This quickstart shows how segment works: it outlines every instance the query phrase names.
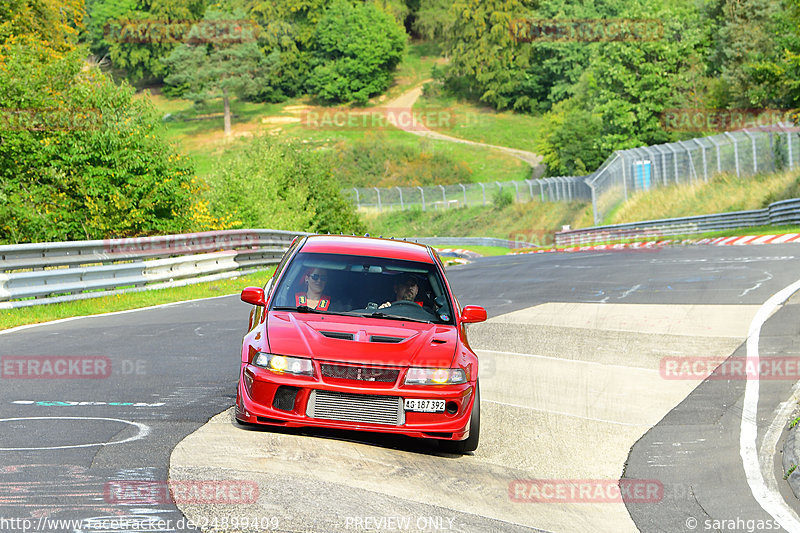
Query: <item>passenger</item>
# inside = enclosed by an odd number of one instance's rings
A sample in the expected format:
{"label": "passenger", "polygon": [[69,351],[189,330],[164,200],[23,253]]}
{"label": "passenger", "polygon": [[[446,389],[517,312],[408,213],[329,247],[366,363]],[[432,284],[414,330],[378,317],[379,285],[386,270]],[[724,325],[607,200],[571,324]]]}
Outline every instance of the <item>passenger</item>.
{"label": "passenger", "polygon": [[[416,300],[419,290],[418,283],[416,277],[411,274],[403,274],[394,284],[393,288],[396,296],[396,301],[410,301],[416,303],[422,307],[424,302]],[[393,302],[385,302],[379,306],[379,309],[391,306]]]}
{"label": "passenger", "polygon": [[323,293],[328,279],[328,274],[325,269],[317,268],[313,268],[304,276],[305,292],[298,292],[295,294],[296,306],[306,306],[312,309],[327,311],[331,303],[331,298]]}

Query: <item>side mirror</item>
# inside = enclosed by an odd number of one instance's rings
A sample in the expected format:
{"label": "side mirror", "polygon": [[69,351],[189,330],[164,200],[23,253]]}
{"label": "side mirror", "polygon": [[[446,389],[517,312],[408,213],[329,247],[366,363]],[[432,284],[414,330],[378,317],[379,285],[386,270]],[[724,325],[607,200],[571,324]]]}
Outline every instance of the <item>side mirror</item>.
{"label": "side mirror", "polygon": [[487,313],[485,309],[480,306],[476,306],[471,305],[463,307],[460,319],[462,323],[473,323],[482,322],[487,320]]}
{"label": "side mirror", "polygon": [[259,287],[246,287],[241,294],[241,300],[247,303],[258,306],[266,306],[265,298],[265,294],[263,289]]}

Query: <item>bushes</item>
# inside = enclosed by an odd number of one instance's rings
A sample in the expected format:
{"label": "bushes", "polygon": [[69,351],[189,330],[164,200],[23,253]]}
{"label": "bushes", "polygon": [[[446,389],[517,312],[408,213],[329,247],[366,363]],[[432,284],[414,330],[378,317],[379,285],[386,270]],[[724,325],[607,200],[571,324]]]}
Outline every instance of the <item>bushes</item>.
{"label": "bushes", "polygon": [[193,165],[177,154],[165,140],[163,128],[151,104],[145,99],[135,98],[133,89],[128,85],[118,86],[98,69],[85,66],[82,51],[55,54],[32,39],[23,39],[0,46],[0,108],[6,111],[0,126],[0,242],[8,243],[138,236],[157,233],[176,233],[214,222],[195,199],[202,184],[193,175]]}
{"label": "bushes", "polygon": [[338,181],[334,178],[328,161],[320,154],[308,151],[306,147],[295,143],[279,142],[265,136],[253,139],[248,147],[236,158],[227,162],[220,167],[210,191],[210,205],[213,213],[220,217],[229,216],[235,220],[234,226],[244,228],[262,228],[339,233],[364,233],[364,226],[355,213],[353,206],[340,194]]}
{"label": "bushes", "polygon": [[332,165],[343,186],[354,187],[368,187],[421,186],[439,184],[467,183],[472,181],[472,171],[464,162],[454,160],[443,154],[432,151],[428,143],[424,141],[413,145],[389,141],[384,135],[367,135],[363,139],[340,144],[336,146],[332,155]]}

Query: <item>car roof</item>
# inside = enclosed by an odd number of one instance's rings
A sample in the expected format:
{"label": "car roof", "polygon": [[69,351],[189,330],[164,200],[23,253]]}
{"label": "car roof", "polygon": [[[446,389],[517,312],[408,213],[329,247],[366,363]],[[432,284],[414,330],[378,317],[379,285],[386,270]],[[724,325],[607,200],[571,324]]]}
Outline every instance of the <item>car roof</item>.
{"label": "car roof", "polygon": [[301,252],[346,254],[407,260],[420,262],[433,263],[430,251],[426,245],[399,240],[365,237],[338,235],[310,235],[302,247]]}

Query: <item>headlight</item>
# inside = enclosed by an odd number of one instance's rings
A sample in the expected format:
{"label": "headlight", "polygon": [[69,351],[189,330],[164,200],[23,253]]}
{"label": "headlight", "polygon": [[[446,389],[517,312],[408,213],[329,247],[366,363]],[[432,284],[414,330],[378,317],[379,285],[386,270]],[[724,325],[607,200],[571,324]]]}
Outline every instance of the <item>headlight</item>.
{"label": "headlight", "polygon": [[311,359],[300,358],[259,352],[253,360],[253,364],[279,374],[284,373],[297,375],[314,376],[313,365]]}
{"label": "headlight", "polygon": [[444,385],[461,384],[466,382],[466,375],[464,370],[459,368],[410,368],[406,376],[405,381],[405,385]]}

